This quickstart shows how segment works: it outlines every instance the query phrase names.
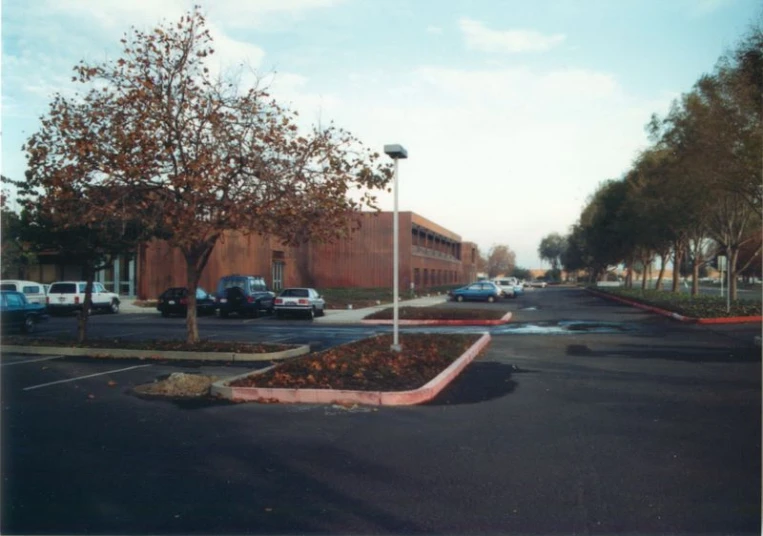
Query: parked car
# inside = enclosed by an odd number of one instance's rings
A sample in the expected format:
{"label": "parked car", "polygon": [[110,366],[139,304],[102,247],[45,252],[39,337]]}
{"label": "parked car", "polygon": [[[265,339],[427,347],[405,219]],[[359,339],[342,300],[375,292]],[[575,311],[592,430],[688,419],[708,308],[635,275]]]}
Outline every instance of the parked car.
{"label": "parked car", "polygon": [[24,294],[28,302],[44,305],[46,304],[46,297],[47,295],[45,285],[37,282],[21,280],[2,280],[0,283],[0,291],[13,291],[20,292]]}
{"label": "parked car", "polygon": [[449,293],[452,300],[460,302],[467,300],[485,300],[489,302],[493,302],[499,299],[502,295],[502,290],[495,283],[487,281],[471,283],[470,285],[453,290]]}
{"label": "parked car", "polygon": [[546,281],[538,280],[534,280],[529,282],[529,286],[533,288],[545,288],[547,287],[547,283]]}
{"label": "parked car", "polygon": [[20,292],[0,290],[0,322],[3,330],[16,329],[20,329],[26,333],[32,333],[38,323],[47,320],[48,316],[44,304],[29,302],[24,294]]}
{"label": "parked car", "polygon": [[524,288],[523,284],[519,281],[517,281],[514,286],[514,297],[518,297],[523,295],[524,293]]}
{"label": "parked car", "polygon": [[503,296],[509,298],[516,297],[515,291],[516,279],[512,278],[495,278],[492,282],[499,286],[503,292]]}
{"label": "parked car", "polygon": [[325,301],[315,289],[311,288],[288,288],[281,291],[279,295],[275,298],[274,307],[276,316],[279,318],[289,314],[297,314],[306,316],[311,319],[317,316],[323,316],[325,313]]}
{"label": "parked car", "polygon": [[[65,314],[77,311],[82,311],[85,299],[86,281],[60,281],[51,284],[47,298],[47,308],[50,315]],[[120,300],[118,295],[105,289],[101,283],[94,281],[91,296],[92,304],[90,313],[99,310],[115,314],[119,312]]]}
{"label": "parked car", "polygon": [[[186,287],[171,287],[164,291],[159,297],[157,303],[157,309],[163,317],[168,317],[173,314],[187,316],[187,300],[188,292]],[[197,286],[196,295],[196,308],[197,316],[201,316],[207,314],[215,314],[217,307],[215,299],[202,288]]]}
{"label": "parked car", "polygon": [[263,277],[259,276],[248,276],[235,274],[222,277],[218,283],[215,299],[221,317],[225,318],[232,314],[237,314],[241,316],[258,316],[264,313],[272,313],[275,299],[275,294],[269,290]]}

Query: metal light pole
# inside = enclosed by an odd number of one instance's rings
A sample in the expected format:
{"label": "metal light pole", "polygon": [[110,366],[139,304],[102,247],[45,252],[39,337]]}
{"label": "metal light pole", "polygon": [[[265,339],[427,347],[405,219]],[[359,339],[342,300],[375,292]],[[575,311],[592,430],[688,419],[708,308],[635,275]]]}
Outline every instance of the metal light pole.
{"label": "metal light pole", "polygon": [[398,144],[384,145],[384,152],[394,160],[394,181],[393,185],[394,197],[393,228],[393,343],[390,349],[394,352],[401,352],[401,346],[399,343],[399,306],[398,302],[399,284],[399,232],[398,209],[398,160],[407,158],[408,154],[405,148]]}

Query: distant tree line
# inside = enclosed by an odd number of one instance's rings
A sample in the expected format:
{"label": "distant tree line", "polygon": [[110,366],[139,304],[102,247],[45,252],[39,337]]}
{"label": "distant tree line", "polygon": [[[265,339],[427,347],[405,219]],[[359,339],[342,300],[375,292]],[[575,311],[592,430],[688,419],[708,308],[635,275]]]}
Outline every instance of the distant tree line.
{"label": "distant tree line", "polygon": [[545,237],[539,247],[539,256],[569,271],[585,270],[592,279],[600,279],[614,266],[624,266],[627,286],[634,286],[634,274],[640,273],[642,289],[646,286],[649,266],[659,258],[656,286],[662,287],[667,263],[673,263],[673,290],[678,292],[681,267],[693,274],[692,294],[698,294],[698,281],[704,270],[721,254],[728,259],[732,297],[736,298],[737,276],[752,267],[760,269],[761,243],[761,211],[763,204],[763,33],[759,23],[729,52],[720,58],[713,71],[700,77],[691,90],[675,100],[666,116],[654,115],[648,125],[650,146],[641,152],[621,178],[604,181],[589,198],[578,219],[565,237],[555,234]]}

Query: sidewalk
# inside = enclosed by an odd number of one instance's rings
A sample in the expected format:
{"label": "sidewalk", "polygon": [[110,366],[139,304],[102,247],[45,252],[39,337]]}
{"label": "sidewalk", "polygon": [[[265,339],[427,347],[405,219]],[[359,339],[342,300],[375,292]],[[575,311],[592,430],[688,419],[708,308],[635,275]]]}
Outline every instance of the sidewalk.
{"label": "sidewalk", "polygon": [[[313,323],[328,324],[359,324],[364,317],[374,312],[391,307],[392,303],[387,303],[371,307],[356,309],[326,309],[325,316],[315,318]],[[136,299],[135,297],[125,296],[121,298],[120,309],[120,313],[125,314],[141,313],[148,314],[157,313],[156,307],[140,307],[133,304]],[[399,302],[400,306],[405,306],[424,307],[431,306],[446,302],[448,298],[446,294],[432,296],[402,301]]]}
{"label": "sidewalk", "polygon": [[[359,324],[364,317],[374,312],[392,307],[392,302],[371,307],[356,309],[338,310],[330,309],[326,309],[325,316],[315,318],[313,323],[328,324]],[[400,306],[426,307],[436,305],[447,301],[447,294],[432,296],[402,301],[398,302]]]}

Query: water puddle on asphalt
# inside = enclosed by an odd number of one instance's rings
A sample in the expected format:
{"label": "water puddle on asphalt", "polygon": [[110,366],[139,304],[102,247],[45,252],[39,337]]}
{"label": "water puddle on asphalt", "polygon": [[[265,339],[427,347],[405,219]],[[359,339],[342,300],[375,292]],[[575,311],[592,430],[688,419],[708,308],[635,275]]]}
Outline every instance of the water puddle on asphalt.
{"label": "water puddle on asphalt", "polygon": [[536,311],[538,310],[537,307],[527,307],[519,309],[521,311]]}
{"label": "water puddle on asphalt", "polygon": [[635,327],[624,323],[592,321],[561,321],[554,323],[522,323],[510,324],[492,329],[490,333],[497,334],[517,334],[540,335],[567,335],[579,333],[621,333],[635,331]]}

